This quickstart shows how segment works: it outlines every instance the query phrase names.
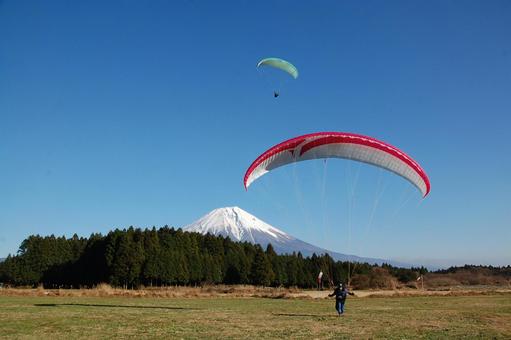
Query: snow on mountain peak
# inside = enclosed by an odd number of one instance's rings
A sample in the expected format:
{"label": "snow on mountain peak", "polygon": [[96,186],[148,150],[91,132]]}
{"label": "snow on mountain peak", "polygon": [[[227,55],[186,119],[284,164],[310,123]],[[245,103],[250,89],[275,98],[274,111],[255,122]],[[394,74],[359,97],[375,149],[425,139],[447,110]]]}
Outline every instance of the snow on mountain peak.
{"label": "snow on mountain peak", "polygon": [[268,224],[251,214],[236,206],[215,209],[204,216],[195,222],[183,228],[184,231],[193,232],[197,232],[203,234],[209,234],[227,236],[236,241],[247,241],[253,243],[260,243],[261,238],[269,239],[273,241],[277,241],[292,240],[293,238],[282,231]]}

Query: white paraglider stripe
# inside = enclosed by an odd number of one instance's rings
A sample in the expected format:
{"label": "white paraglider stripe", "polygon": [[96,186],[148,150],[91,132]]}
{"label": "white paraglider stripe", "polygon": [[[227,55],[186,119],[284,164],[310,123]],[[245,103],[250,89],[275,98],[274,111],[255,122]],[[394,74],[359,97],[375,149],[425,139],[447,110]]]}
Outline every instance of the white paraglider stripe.
{"label": "white paraglider stripe", "polygon": [[[353,138],[353,143],[341,142],[343,143],[328,143],[311,148],[302,154],[302,146],[324,136],[306,138],[301,144],[293,148],[280,151],[273,154],[262,160],[248,175],[245,182],[247,189],[253,181],[262,176],[267,172],[287,164],[301,161],[324,158],[340,158],[349,159],[369,164],[389,170],[406,179],[419,189],[424,197],[428,191],[426,183],[419,173],[422,169],[412,160],[404,154],[381,143],[377,144],[381,147],[387,148],[412,164],[414,167],[392,154],[368,145],[361,144],[357,141],[363,139],[358,137]],[[370,143],[379,143],[370,139]]]}

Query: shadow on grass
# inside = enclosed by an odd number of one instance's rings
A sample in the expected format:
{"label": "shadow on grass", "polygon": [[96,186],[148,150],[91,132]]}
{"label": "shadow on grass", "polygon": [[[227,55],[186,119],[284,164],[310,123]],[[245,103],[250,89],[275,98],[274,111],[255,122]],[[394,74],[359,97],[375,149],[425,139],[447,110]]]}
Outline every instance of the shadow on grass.
{"label": "shadow on grass", "polygon": [[183,307],[165,306],[159,306],[137,305],[120,305],[98,304],[93,304],[71,303],[64,303],[60,304],[52,303],[41,303],[39,304],[34,304],[34,306],[39,307],[50,307],[69,306],[92,307],[120,308],[155,309],[179,310],[200,310],[200,308]]}
{"label": "shadow on grass", "polygon": [[298,317],[308,317],[327,318],[337,318],[337,315],[333,314],[334,315],[328,314],[309,314],[291,313],[272,313],[272,315],[279,316]]}

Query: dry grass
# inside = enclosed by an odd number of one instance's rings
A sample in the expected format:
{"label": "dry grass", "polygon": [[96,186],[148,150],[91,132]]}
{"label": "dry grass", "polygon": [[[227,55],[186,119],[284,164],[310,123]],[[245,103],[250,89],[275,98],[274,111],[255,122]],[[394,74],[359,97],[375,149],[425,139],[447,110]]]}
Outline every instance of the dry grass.
{"label": "dry grass", "polygon": [[[42,297],[46,296],[75,297],[117,297],[160,298],[247,298],[296,299],[327,299],[330,290],[319,291],[315,290],[303,290],[296,288],[282,288],[260,287],[248,285],[214,285],[199,287],[185,287],[181,286],[145,288],[133,290],[129,289],[115,288],[103,283],[92,289],[45,289],[41,286],[37,288],[6,288],[0,289],[0,296],[23,296]],[[432,288],[423,290],[406,288],[378,290],[355,290],[356,297],[363,298],[370,297],[410,297],[433,296],[471,296],[505,294],[511,294],[511,286],[453,286],[449,287]]]}
{"label": "dry grass", "polygon": [[502,276],[492,275],[490,274],[488,269],[483,268],[479,268],[476,270],[467,270],[463,269],[453,273],[440,274],[438,273],[430,273],[425,276],[425,284],[428,288],[441,287],[446,287],[456,285],[481,285],[504,286],[511,286],[511,282],[510,279]]}
{"label": "dry grass", "polygon": [[103,283],[92,289],[45,289],[41,286],[35,289],[27,288],[8,288],[0,289],[0,296],[52,296],[75,297],[142,297],[165,298],[199,298],[222,297],[250,297],[273,298],[291,298],[302,290],[294,288],[283,288],[259,287],[248,285],[237,285],[233,286],[221,285],[216,285],[197,287],[185,287],[181,286],[129,289],[115,288],[107,284]]}

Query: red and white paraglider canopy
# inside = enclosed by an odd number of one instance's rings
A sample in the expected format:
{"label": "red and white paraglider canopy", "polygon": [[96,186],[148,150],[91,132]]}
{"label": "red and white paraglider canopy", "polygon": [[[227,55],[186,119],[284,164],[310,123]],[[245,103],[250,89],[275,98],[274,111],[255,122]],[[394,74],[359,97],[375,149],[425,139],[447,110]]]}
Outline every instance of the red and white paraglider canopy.
{"label": "red and white paraglider canopy", "polygon": [[373,138],[357,134],[338,132],[319,132],[296,137],[283,142],[271,148],[259,156],[248,169],[244,177],[244,185],[246,189],[258,178],[270,171],[283,165],[306,160],[328,158],[341,158],[354,160],[377,166],[396,173],[410,182],[419,189],[424,197],[430,192],[430,182],[426,174],[416,161],[396,147]]}

